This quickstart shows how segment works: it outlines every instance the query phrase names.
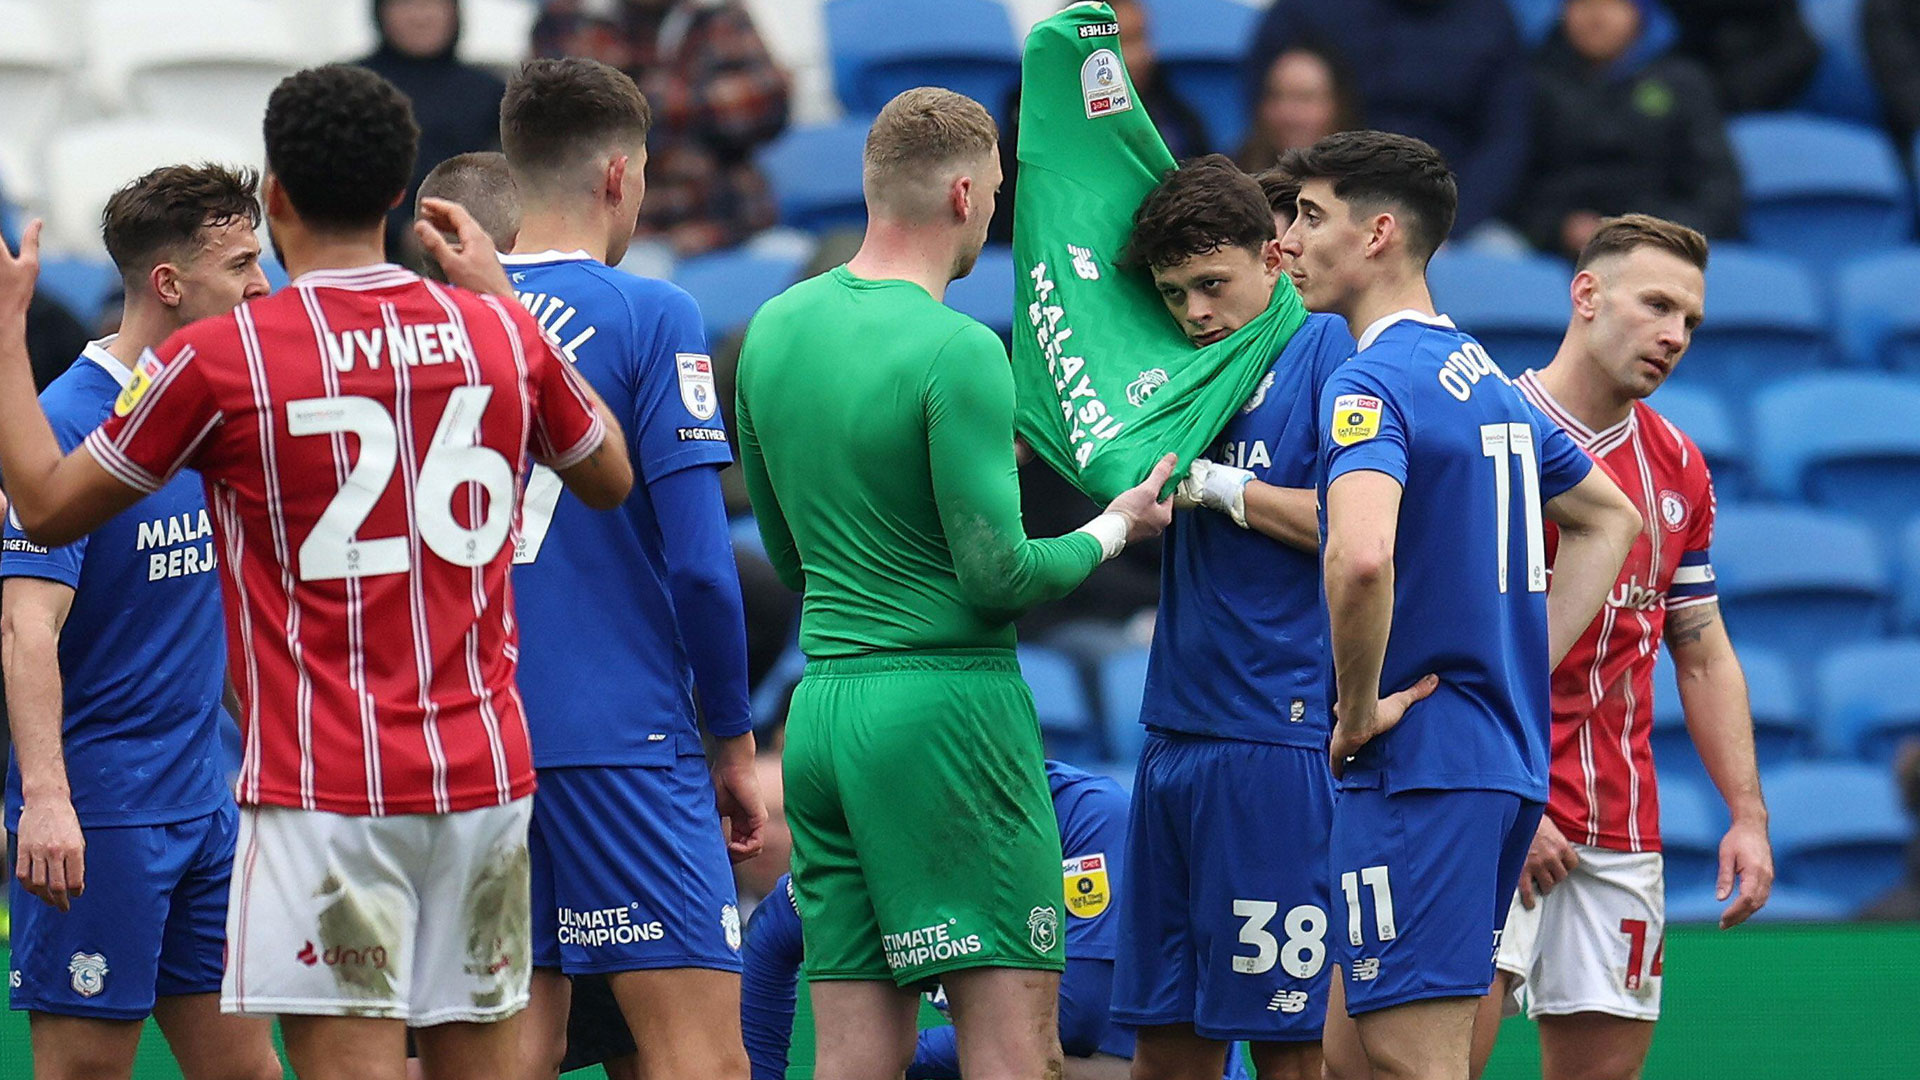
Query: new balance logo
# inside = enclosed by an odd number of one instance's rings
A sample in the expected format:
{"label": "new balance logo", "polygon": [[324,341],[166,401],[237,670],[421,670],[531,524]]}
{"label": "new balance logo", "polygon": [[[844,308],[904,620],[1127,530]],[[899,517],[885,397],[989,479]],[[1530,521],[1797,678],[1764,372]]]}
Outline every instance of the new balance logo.
{"label": "new balance logo", "polygon": [[1267,1005],[1267,1011],[1294,1014],[1305,1012],[1310,996],[1304,991],[1283,989],[1275,993]]}
{"label": "new balance logo", "polygon": [[1376,958],[1364,958],[1353,964],[1351,977],[1353,981],[1372,981],[1378,977],[1380,972],[1380,960]]}

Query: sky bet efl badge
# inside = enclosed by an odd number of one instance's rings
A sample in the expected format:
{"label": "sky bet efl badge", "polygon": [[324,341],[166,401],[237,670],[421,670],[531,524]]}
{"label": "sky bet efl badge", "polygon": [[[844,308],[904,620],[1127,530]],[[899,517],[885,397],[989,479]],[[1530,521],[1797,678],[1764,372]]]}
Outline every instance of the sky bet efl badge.
{"label": "sky bet efl badge", "polygon": [[1379,433],[1381,408],[1380,398],[1363,395],[1342,395],[1335,399],[1332,421],[1333,440],[1338,445],[1347,446],[1373,438]]}
{"label": "sky bet efl badge", "polygon": [[1084,919],[1092,919],[1106,911],[1110,903],[1111,893],[1107,862],[1103,852],[1063,860],[1065,899],[1069,915]]}
{"label": "sky bet efl badge", "polygon": [[115,416],[125,417],[133,410],[160,372],[163,364],[150,349],[144,351],[133,370],[131,378],[117,398],[114,407]]}
{"label": "sky bet efl badge", "polygon": [[1081,68],[1081,80],[1087,119],[1113,115],[1130,110],[1133,106],[1120,59],[1114,51],[1102,48],[1095,51],[1086,59]]}
{"label": "sky bet efl badge", "polygon": [[712,362],[708,354],[678,353],[676,357],[681,398],[689,413],[701,422],[714,417],[717,406],[717,394]]}

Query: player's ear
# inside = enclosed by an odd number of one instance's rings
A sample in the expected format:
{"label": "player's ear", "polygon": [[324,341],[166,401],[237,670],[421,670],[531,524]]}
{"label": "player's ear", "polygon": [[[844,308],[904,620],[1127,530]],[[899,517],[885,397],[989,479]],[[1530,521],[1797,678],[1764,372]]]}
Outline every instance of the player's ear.
{"label": "player's ear", "polygon": [[1590,320],[1596,316],[1600,283],[1596,275],[1590,270],[1582,270],[1575,275],[1570,286],[1570,292],[1573,310],[1579,318]]}
{"label": "player's ear", "polygon": [[183,292],[178,268],[170,263],[162,262],[155,265],[149,273],[148,283],[153,293],[164,306],[171,308],[179,307],[183,300]]}
{"label": "player's ear", "polygon": [[1396,238],[1405,241],[1401,224],[1392,213],[1385,211],[1372,215],[1366,249],[1367,257],[1376,257],[1384,253]]}
{"label": "player's ear", "polygon": [[962,174],[955,179],[950,186],[948,194],[949,205],[957,222],[964,223],[971,218],[973,211],[970,199],[973,183],[972,176]]}
{"label": "player's ear", "polygon": [[630,160],[626,154],[616,154],[609,159],[603,177],[603,195],[610,204],[618,206],[624,200],[625,179]]}
{"label": "player's ear", "polygon": [[1276,237],[1263,243],[1260,250],[1260,257],[1266,276],[1269,280],[1276,280],[1283,262],[1283,257],[1280,238]]}

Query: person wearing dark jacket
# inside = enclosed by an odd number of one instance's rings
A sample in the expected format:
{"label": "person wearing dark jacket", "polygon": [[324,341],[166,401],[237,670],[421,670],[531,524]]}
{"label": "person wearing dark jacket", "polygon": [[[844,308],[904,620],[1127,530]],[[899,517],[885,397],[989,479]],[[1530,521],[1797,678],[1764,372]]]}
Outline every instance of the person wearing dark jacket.
{"label": "person wearing dark jacket", "polygon": [[1920,0],[1865,0],[1862,11],[1862,26],[1868,60],[1875,85],[1884,107],[1889,128],[1903,147],[1920,128]]}
{"label": "person wearing dark jacket", "polygon": [[1561,22],[1536,55],[1532,158],[1511,221],[1539,250],[1570,256],[1578,255],[1603,217],[1641,211],[1679,222],[1717,239],[1737,233],[1741,202],[1740,178],[1707,72],[1692,60],[1669,52],[1673,27],[1647,0],[1565,0]]}
{"label": "person wearing dark jacket", "polygon": [[1517,26],[1505,0],[1284,0],[1274,3],[1261,24],[1245,61],[1248,102],[1258,101],[1274,58],[1298,42],[1310,42],[1333,50],[1346,59],[1357,82],[1361,109],[1370,127],[1421,138],[1441,151],[1458,178],[1459,204],[1454,236],[1463,237],[1504,210],[1518,191],[1518,180],[1526,162],[1530,119],[1529,75]]}
{"label": "person wearing dark jacket", "polygon": [[499,106],[505,90],[504,82],[487,71],[460,62],[455,56],[460,34],[459,0],[373,0],[372,11],[381,41],[376,51],[356,62],[384,77],[409,97],[421,132],[413,177],[401,204],[388,218],[388,258],[405,258],[415,249],[410,240],[411,209],[420,181],[439,163],[462,153],[499,149]]}
{"label": "person wearing dark jacket", "polygon": [[1720,105],[1727,114],[1789,108],[1807,86],[1820,60],[1820,49],[1800,14],[1798,0],[1663,0],[1679,26],[1678,51],[1703,63],[1713,77]]}

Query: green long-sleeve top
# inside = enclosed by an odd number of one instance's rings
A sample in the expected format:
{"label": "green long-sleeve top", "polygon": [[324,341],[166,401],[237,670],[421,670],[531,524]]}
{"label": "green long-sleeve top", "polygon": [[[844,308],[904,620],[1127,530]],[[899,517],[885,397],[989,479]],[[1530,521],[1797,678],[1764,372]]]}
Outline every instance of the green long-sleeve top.
{"label": "green long-sleeve top", "polygon": [[1005,349],[990,329],[936,301],[920,286],[900,280],[862,280],[843,266],[793,286],[759,310],[747,333],[739,365],[736,410],[741,457],[750,496],[769,559],[784,582],[803,594],[800,646],[809,657],[839,657],[888,650],[1013,647],[1015,617],[1078,586],[1102,559],[1101,543],[1088,533],[1028,540],[1021,520],[1013,441],[1014,384]]}

